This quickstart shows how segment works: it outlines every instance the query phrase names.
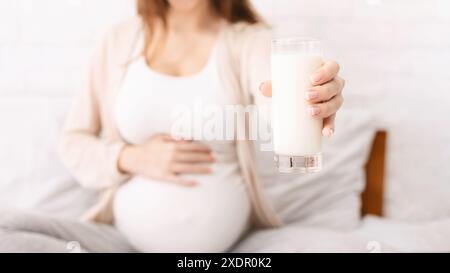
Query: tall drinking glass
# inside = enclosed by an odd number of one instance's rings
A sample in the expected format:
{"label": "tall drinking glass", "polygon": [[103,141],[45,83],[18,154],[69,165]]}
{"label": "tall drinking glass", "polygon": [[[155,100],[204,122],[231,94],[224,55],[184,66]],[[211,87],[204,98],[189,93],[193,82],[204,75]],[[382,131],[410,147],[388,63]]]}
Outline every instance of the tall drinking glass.
{"label": "tall drinking glass", "polygon": [[320,171],[322,167],[322,134],[323,120],[312,116],[309,112],[309,106],[304,94],[312,87],[310,77],[323,63],[323,48],[320,41],[309,38],[288,38],[286,39],[276,39],[272,41],[271,71],[272,69],[272,122],[275,159],[279,172],[288,173],[307,173]]}

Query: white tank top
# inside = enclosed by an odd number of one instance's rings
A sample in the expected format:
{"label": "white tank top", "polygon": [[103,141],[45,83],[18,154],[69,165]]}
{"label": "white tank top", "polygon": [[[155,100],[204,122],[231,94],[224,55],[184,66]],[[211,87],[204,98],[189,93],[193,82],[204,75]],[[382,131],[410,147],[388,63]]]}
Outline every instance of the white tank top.
{"label": "white tank top", "polygon": [[[120,188],[114,200],[115,225],[138,250],[146,252],[222,252],[232,246],[245,230],[248,225],[251,206],[240,172],[234,141],[206,141],[195,139],[209,146],[218,162],[213,164],[213,174],[192,176],[200,184],[196,187],[189,188],[137,176],[134,177]],[[119,132],[126,141],[132,144],[141,144],[157,133],[170,134],[175,117],[171,115],[175,107],[183,106],[192,108],[201,101],[204,105],[211,104],[222,107],[233,103],[232,92],[225,92],[220,81],[217,66],[216,48],[214,48],[208,62],[201,72],[189,77],[174,77],[153,71],[146,63],[144,58],[137,59],[129,67],[116,100],[115,116]]]}

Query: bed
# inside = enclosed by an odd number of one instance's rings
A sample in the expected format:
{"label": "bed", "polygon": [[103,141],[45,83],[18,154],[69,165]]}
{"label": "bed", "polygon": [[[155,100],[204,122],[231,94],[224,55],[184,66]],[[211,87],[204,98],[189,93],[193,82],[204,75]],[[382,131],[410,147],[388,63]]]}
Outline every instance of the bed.
{"label": "bed", "polygon": [[[246,245],[242,245],[235,251],[240,252],[373,252],[398,251],[450,251],[450,217],[424,223],[410,223],[389,219],[386,202],[387,183],[393,182],[386,179],[389,132],[379,131],[375,134],[371,127],[374,123],[370,118],[364,118],[365,111],[358,109],[341,113],[338,122],[339,131],[327,148],[333,148],[332,155],[327,166],[336,169],[344,163],[349,167],[347,173],[354,173],[359,166],[365,166],[366,186],[361,198],[362,202],[361,223],[357,230],[346,233],[312,229],[288,228],[255,234]],[[19,97],[0,100],[1,120],[5,127],[10,129],[1,135],[0,147],[2,151],[0,158],[5,171],[1,173],[0,190],[0,201],[3,205],[43,211],[59,216],[68,217],[76,217],[95,201],[95,192],[88,192],[80,187],[61,165],[54,147],[63,120],[70,102],[70,98],[40,99]],[[370,148],[370,152],[366,153],[364,147]],[[16,119],[10,120],[11,115]]]}

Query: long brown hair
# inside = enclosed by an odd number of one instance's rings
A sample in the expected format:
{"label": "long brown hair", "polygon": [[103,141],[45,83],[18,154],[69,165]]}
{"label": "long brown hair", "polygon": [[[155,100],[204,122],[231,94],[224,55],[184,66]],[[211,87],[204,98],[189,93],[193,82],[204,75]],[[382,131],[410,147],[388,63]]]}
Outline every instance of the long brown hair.
{"label": "long brown hair", "polygon": [[[251,0],[209,0],[212,7],[218,15],[230,23],[245,22],[251,24],[262,22],[261,18],[254,9],[250,1]],[[165,25],[167,15],[170,5],[168,0],[137,0],[137,12],[140,17],[143,20],[146,34],[144,52],[147,52],[150,45],[152,33],[153,25],[157,19],[161,20]]]}
{"label": "long brown hair", "polygon": [[[209,0],[214,10],[223,18],[229,22],[234,23],[243,21],[251,24],[256,23],[261,21],[261,17],[257,14],[249,0]],[[165,21],[170,4],[167,0],[137,0],[137,14],[150,26],[156,17]]]}

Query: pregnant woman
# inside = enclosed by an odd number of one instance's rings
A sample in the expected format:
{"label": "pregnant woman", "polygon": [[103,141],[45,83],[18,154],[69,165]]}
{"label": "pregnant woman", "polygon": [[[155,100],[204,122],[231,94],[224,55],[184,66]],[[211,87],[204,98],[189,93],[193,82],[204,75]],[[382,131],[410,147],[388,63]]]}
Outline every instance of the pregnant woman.
{"label": "pregnant woman", "polygon": [[[78,95],[64,127],[60,149],[62,160],[75,177],[85,187],[103,192],[98,204],[85,215],[85,222],[70,221],[38,215],[11,213],[1,221],[0,226],[7,239],[0,242],[0,250],[10,249],[22,251],[61,251],[69,241],[77,241],[82,251],[94,252],[113,251],[169,252],[214,252],[227,251],[253,226],[268,228],[281,226],[283,222],[269,201],[263,185],[259,180],[255,157],[260,156],[250,140],[209,141],[196,136],[183,139],[175,138],[171,133],[174,118],[171,114],[177,105],[194,106],[199,98],[204,103],[221,107],[228,105],[247,105],[260,102],[271,95],[269,60],[271,31],[251,8],[249,1],[237,0],[139,0],[137,4],[139,17],[116,26],[106,36],[95,52],[87,81],[82,92]],[[337,76],[339,67],[335,62],[327,62],[311,78],[311,90],[305,98],[312,104],[309,114],[325,119],[323,133],[328,136],[333,135],[335,114],[342,104],[343,80]]]}

